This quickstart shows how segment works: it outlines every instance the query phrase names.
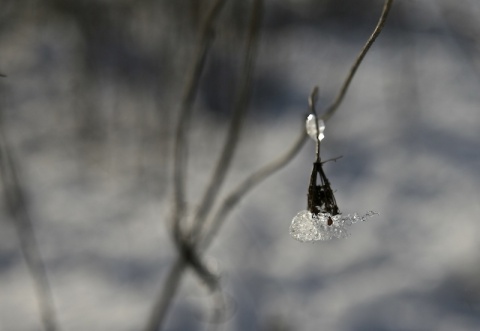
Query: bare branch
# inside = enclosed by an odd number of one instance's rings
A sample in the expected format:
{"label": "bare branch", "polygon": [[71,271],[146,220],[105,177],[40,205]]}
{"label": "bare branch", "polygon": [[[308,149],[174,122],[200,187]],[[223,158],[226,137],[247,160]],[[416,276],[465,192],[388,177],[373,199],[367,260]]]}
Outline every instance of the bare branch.
{"label": "bare branch", "polygon": [[223,183],[232,160],[239,138],[248,106],[251,92],[251,86],[258,43],[260,26],[263,14],[263,0],[255,0],[252,9],[252,13],[249,25],[244,60],[244,66],[239,86],[239,91],[234,106],[234,112],[230,124],[227,137],[224,144],[220,157],[214,170],[208,186],[204,194],[195,217],[195,223],[191,232],[192,240],[195,241],[199,234],[207,216]]}
{"label": "bare branch", "polygon": [[[181,256],[178,256],[176,260],[166,276],[165,282],[162,287],[160,295],[158,296],[158,300],[154,305],[146,326],[142,331],[154,331],[161,330],[161,326],[163,325],[165,318],[179,288],[186,270],[189,265]],[[216,309],[212,318],[212,322],[220,320],[223,313],[222,307]],[[222,294],[219,290],[213,291],[213,295],[217,306],[221,306],[218,301],[223,299]]]}
{"label": "bare branch", "polygon": [[181,250],[183,257],[200,277],[208,286],[211,291],[219,291],[218,286],[218,279],[212,274],[201,260],[196,241],[203,225],[207,214],[208,214],[230,166],[237,145],[250,98],[252,77],[254,70],[254,63],[256,55],[261,20],[262,18],[263,0],[254,0],[250,22],[248,29],[244,61],[243,74],[240,81],[237,99],[234,104],[234,110],[227,136],[223,148],[222,152],[216,166],[194,219],[195,222],[189,236],[188,240],[184,240]]}
{"label": "bare branch", "polygon": [[229,168],[237,145],[248,106],[251,90],[252,77],[254,70],[254,62],[256,57],[259,35],[260,25],[263,14],[263,0],[255,0],[253,6],[247,36],[247,40],[244,59],[244,66],[239,85],[239,89],[234,106],[234,111],[223,148],[206,190],[200,203],[196,214],[194,218],[195,222],[190,233],[192,244],[200,239],[198,239],[207,216],[211,209]]}
{"label": "bare branch", "polygon": [[285,154],[274,161],[266,165],[245,179],[242,183],[229,193],[222,203],[218,211],[209,222],[209,230],[202,243],[202,248],[206,249],[218,232],[222,224],[228,216],[231,211],[244,196],[255,187],[276,172],[282,168],[292,160],[302,148],[308,137],[305,130],[303,128],[300,135],[290,149]]}
{"label": "bare branch", "polygon": [[[176,134],[174,165],[174,197],[173,234],[175,243],[179,251],[179,255],[175,264],[171,270],[157,302],[153,308],[146,330],[150,331],[157,330],[163,323],[167,312],[174,298],[182,277],[187,266],[191,266],[196,273],[214,290],[217,286],[217,281],[201,261],[197,253],[195,244],[183,235],[180,224],[186,212],[185,191],[185,182],[187,159],[186,133],[189,127],[192,106],[210,42],[214,21],[225,1],[217,0],[210,9],[201,31],[201,36],[189,81],[187,82]],[[232,123],[224,149],[216,168],[223,176],[213,178],[206,192],[201,206],[205,206],[204,212],[208,213],[211,204],[230,164],[240,131],[243,118],[248,104],[252,75],[261,16],[260,12],[262,0],[256,0],[253,11],[252,23],[249,30],[245,61],[245,74],[240,84],[241,88],[236,102]],[[199,229],[203,223],[196,221],[196,225]],[[200,219],[197,215],[196,220]]]}
{"label": "bare branch", "polygon": [[241,78],[239,91],[236,102],[234,104],[234,111],[224,146],[216,167],[194,219],[195,222],[188,238],[182,235],[177,230],[177,246],[184,259],[208,286],[211,291],[216,291],[218,286],[218,280],[216,276],[212,274],[202,261],[197,251],[195,241],[200,231],[206,217],[214,201],[229,168],[235,151],[247,109],[250,95],[252,78],[262,15],[263,0],[255,0],[252,9],[252,13],[248,30],[245,53],[243,74]]}
{"label": "bare branch", "polygon": [[179,256],[172,267],[170,269],[157,301],[153,307],[147,325],[144,329],[144,331],[155,331],[160,330],[170,306],[177,292],[180,285],[187,266],[187,262]]}
{"label": "bare branch", "polygon": [[183,261],[187,263],[199,277],[207,286],[209,290],[213,292],[218,290],[219,284],[219,277],[209,270],[209,269],[206,265],[202,260],[200,255],[195,245],[193,245],[190,241],[186,239],[182,239],[181,243],[177,244],[179,252]]}
{"label": "bare branch", "polygon": [[327,108],[323,116],[321,117],[326,123],[335,112],[341,103],[356,72],[363,59],[378,36],[383,28],[392,5],[393,0],[386,0],[384,4],[382,12],[378,22],[373,32],[362,49],[358,55],[349,72],[340,90],[332,104]]}
{"label": "bare branch", "polygon": [[186,212],[185,192],[186,170],[188,161],[187,158],[188,152],[186,138],[186,133],[189,129],[193,102],[195,98],[206,57],[212,38],[213,27],[220,11],[226,0],[216,0],[209,9],[205,19],[200,30],[199,40],[196,49],[195,54],[185,87],[184,95],[181,102],[180,113],[176,133],[174,151],[174,199],[173,226],[174,240],[179,244],[182,238],[181,227],[181,222]]}
{"label": "bare branch", "polygon": [[45,331],[55,331],[59,330],[54,305],[53,297],[47,275],[46,269],[38,247],[31,218],[29,213],[25,191],[17,172],[17,166],[10,151],[1,123],[0,124],[0,174],[3,182],[5,205],[6,209],[12,220],[19,239],[20,249],[25,260],[34,283],[40,314]]}
{"label": "bare branch", "polygon": [[318,115],[316,111],[315,105],[318,98],[318,86],[315,86],[311,93],[310,97],[309,98],[309,106],[311,114],[313,114],[315,118],[315,125],[317,134],[316,135],[316,162],[320,162],[320,150],[321,144],[320,146],[319,125],[319,119]]}
{"label": "bare branch", "polygon": [[189,74],[181,104],[175,140],[174,153],[174,202],[173,200],[174,207],[172,219],[173,223],[173,238],[182,260],[192,266],[193,270],[213,289],[216,285],[216,278],[201,261],[198,255],[193,248],[189,244],[182,230],[182,221],[187,211],[187,206],[185,196],[185,189],[188,149],[188,145],[186,139],[186,134],[189,130],[193,103],[198,89],[200,79],[204,66],[207,53],[211,43],[215,22],[226,0],[216,0],[210,7],[206,16],[200,29],[199,39],[191,69]]}

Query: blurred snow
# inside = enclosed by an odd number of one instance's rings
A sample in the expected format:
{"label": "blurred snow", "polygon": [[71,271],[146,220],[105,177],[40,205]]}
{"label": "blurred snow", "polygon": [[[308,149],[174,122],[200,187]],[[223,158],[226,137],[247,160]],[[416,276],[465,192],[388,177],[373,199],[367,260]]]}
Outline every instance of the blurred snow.
{"label": "blurred snow", "polygon": [[[223,287],[232,303],[231,317],[218,327],[228,330],[441,330],[480,330],[480,112],[478,36],[462,37],[434,2],[407,1],[391,10],[418,9],[401,24],[392,19],[363,62],[338,113],[327,123],[328,133],[322,143],[324,159],[344,155],[340,160],[324,165],[340,209],[345,214],[375,209],[380,215],[350,230],[349,238],[310,245],[294,241],[289,234],[290,220],[305,207],[308,181],[314,157],[314,142],[310,141],[291,163],[245,197],[226,222],[207,255],[221,270]],[[6,31],[1,42],[0,72],[8,74],[0,82],[4,123],[28,193],[40,249],[47,266],[62,330],[141,330],[167,272],[176,255],[167,231],[170,211],[170,142],[175,108],[181,84],[175,80],[156,102],[145,86],[132,91],[125,82],[112,80],[104,73],[95,78],[95,86],[88,86],[100,99],[96,118],[106,130],[105,143],[80,144],[74,134],[78,124],[74,109],[79,103],[88,108],[89,104],[74,91],[82,81],[74,71],[73,59],[78,57],[78,32],[69,24],[68,36],[48,25],[43,29],[35,22]],[[314,85],[320,85],[320,110],[332,99],[371,28],[337,30],[305,23],[264,32],[258,64],[258,79],[253,106],[224,192],[228,191],[252,171],[281,154],[304,128],[308,97]],[[32,281],[19,251],[13,226],[2,210],[0,229],[0,331],[41,330]],[[196,113],[190,148],[189,200],[196,203],[210,176],[227,126],[216,114]],[[184,282],[167,321],[166,330],[198,330],[211,327],[205,320],[212,300],[191,275]],[[480,4],[470,0],[457,7],[457,2],[441,1],[445,9],[479,12]],[[147,136],[156,122],[161,122],[158,136]],[[139,123],[137,132],[126,124]],[[206,105],[199,97],[198,110]]]}

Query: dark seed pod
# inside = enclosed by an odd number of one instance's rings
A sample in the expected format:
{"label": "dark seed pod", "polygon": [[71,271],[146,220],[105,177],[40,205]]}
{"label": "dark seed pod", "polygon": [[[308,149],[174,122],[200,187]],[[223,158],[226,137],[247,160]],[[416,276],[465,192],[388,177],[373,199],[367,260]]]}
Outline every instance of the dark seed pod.
{"label": "dark seed pod", "polygon": [[[308,210],[314,214],[323,213],[328,213],[333,216],[340,213],[332,190],[329,182],[323,170],[321,162],[315,162],[313,165],[308,192]],[[328,224],[329,225],[333,224],[333,220],[329,219]],[[320,184],[317,183],[318,177],[320,178]]]}

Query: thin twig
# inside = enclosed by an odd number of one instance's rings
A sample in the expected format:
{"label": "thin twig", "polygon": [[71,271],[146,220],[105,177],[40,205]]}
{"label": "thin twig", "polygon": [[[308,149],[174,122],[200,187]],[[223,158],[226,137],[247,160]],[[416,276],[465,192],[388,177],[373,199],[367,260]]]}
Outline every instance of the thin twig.
{"label": "thin twig", "polygon": [[59,330],[57,322],[52,291],[49,283],[45,266],[38,247],[31,218],[28,209],[27,201],[25,193],[17,171],[17,166],[10,151],[1,123],[0,124],[0,174],[2,179],[4,190],[5,207],[12,220],[18,236],[21,252],[25,260],[34,284],[41,318],[45,331],[55,331]]}
{"label": "thin twig", "polygon": [[[169,309],[175,297],[183,279],[189,263],[179,255],[169,271],[161,290],[161,295],[158,296],[158,299],[153,308],[147,324],[143,331],[155,331],[160,330],[164,322]],[[213,292],[214,297],[218,300],[219,296],[221,296],[221,292],[217,290]],[[220,313],[221,315],[221,308]]]}
{"label": "thin twig", "polygon": [[310,97],[309,98],[309,103],[310,113],[314,115],[316,131],[316,162],[320,162],[320,138],[319,133],[320,135],[319,124],[319,119],[318,114],[317,114],[315,105],[318,98],[318,86],[315,86],[311,93]]}
{"label": "thin twig", "polygon": [[179,250],[179,254],[175,263],[170,270],[165,283],[151,312],[145,331],[154,331],[159,329],[163,324],[169,308],[173,301],[181,282],[186,266],[190,264],[200,277],[208,281],[213,279],[201,262],[193,247],[189,245],[182,231],[182,221],[187,212],[187,205],[185,200],[187,159],[188,151],[186,137],[190,124],[193,102],[198,89],[200,79],[204,66],[207,53],[210,47],[216,20],[226,0],[216,0],[209,9],[200,29],[199,38],[194,57],[182,99],[175,138],[174,151],[174,182],[173,217],[173,234],[174,242]]}
{"label": "thin twig", "polygon": [[216,291],[218,279],[212,274],[201,260],[200,256],[194,246],[205,220],[207,214],[208,214],[229,169],[238,141],[248,106],[248,102],[250,98],[252,77],[254,70],[254,64],[258,42],[260,25],[262,18],[263,0],[255,0],[252,9],[252,13],[247,34],[247,40],[245,52],[243,74],[240,81],[237,99],[234,104],[234,110],[227,136],[220,156],[216,166],[194,219],[194,223],[187,242],[185,237],[182,238],[179,248],[184,258],[194,270],[208,286],[210,290]]}
{"label": "thin twig", "polygon": [[324,164],[328,162],[333,162],[331,161],[335,162],[339,159],[343,157],[343,155],[340,156],[328,159],[324,161],[321,161],[321,164]]}
{"label": "thin twig", "polygon": [[153,308],[144,331],[155,331],[160,330],[162,326],[169,308],[172,303],[180,285],[187,266],[187,264],[185,260],[179,256],[169,271],[166,279],[161,289],[161,292]]}
{"label": "thin twig", "polygon": [[[174,184],[175,188],[174,199],[175,206],[174,211],[174,234],[180,253],[174,265],[170,270],[158,300],[151,313],[145,331],[151,331],[158,330],[164,322],[166,315],[178,289],[187,266],[190,265],[205,280],[206,275],[199,269],[204,268],[196,251],[195,245],[191,245],[185,241],[181,232],[180,222],[184,214],[185,206],[184,200],[186,156],[186,135],[188,123],[184,121],[189,119],[194,96],[205,57],[206,49],[206,44],[197,58],[197,62],[190,81],[187,86],[178,128],[175,147],[175,173]],[[253,61],[255,57],[258,32],[260,24],[260,7],[261,0],[257,0],[254,6],[253,15],[249,31],[245,61],[245,74],[240,84],[241,88],[235,107],[230,133],[217,166],[218,171],[226,173],[228,168],[238,139],[244,114],[246,110],[250,93],[251,79],[253,71]],[[208,206],[201,214],[209,211],[210,200],[215,198],[216,193],[223,179],[215,178],[216,183],[211,184],[207,190],[201,205]],[[217,1],[210,12],[218,14],[219,3],[224,1]],[[214,16],[208,15],[205,25],[211,25]],[[203,222],[196,222],[198,228]],[[196,219],[199,220],[198,213]],[[208,30],[204,28],[204,32]]]}
{"label": "thin twig", "polygon": [[194,249],[187,244],[186,237],[182,229],[182,223],[187,212],[187,205],[185,200],[187,159],[188,153],[188,144],[186,140],[186,134],[189,130],[193,103],[197,92],[202,71],[204,67],[206,56],[211,44],[215,22],[226,0],[216,0],[210,7],[200,30],[199,38],[191,70],[185,88],[184,95],[182,99],[175,140],[174,153],[174,189],[174,207],[172,219],[173,223],[173,239],[184,261],[189,263],[193,269],[210,287],[214,287],[216,282],[215,278],[200,260]]}
{"label": "thin twig", "polygon": [[181,103],[180,112],[176,134],[174,148],[174,185],[173,189],[174,193],[173,230],[174,238],[177,243],[181,241],[183,237],[181,229],[181,223],[186,213],[185,190],[187,159],[188,151],[186,139],[186,134],[190,127],[192,107],[198,88],[200,79],[204,66],[206,57],[213,35],[213,28],[217,17],[226,0],[216,0],[209,9],[200,31],[199,39],[190,71]]}
{"label": "thin twig", "polygon": [[392,5],[393,0],[386,0],[384,4],[382,12],[378,22],[373,32],[362,49],[358,55],[349,72],[339,92],[331,105],[327,107],[326,112],[321,117],[325,122],[328,121],[338,108],[341,103],[356,72],[363,59],[378,36],[383,28]]}
{"label": "thin twig", "polygon": [[195,241],[201,231],[207,215],[210,211],[213,204],[223,183],[230,166],[239,138],[248,106],[251,92],[252,79],[258,44],[260,26],[263,14],[263,0],[255,0],[252,9],[252,13],[248,30],[244,61],[244,66],[239,86],[239,91],[234,106],[234,110],[225,142],[221,153],[206,190],[200,203],[199,208],[195,216],[195,223],[191,232],[192,240]]}
{"label": "thin twig", "polygon": [[301,149],[307,140],[308,136],[303,128],[300,135],[290,149],[285,154],[274,161],[266,165],[248,177],[239,185],[226,196],[218,210],[209,222],[208,232],[202,242],[202,249],[206,249],[210,244],[213,239],[218,232],[221,226],[232,210],[247,193],[274,173],[278,171],[291,161]]}

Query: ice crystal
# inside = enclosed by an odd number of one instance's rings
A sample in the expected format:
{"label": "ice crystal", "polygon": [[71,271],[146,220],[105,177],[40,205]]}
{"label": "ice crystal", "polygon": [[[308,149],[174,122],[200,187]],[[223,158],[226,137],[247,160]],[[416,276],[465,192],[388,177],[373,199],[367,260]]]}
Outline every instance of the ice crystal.
{"label": "ice crystal", "polygon": [[[315,115],[311,114],[307,116],[306,125],[306,129],[307,133],[312,139],[316,141],[317,139],[317,134],[316,119]],[[318,140],[320,141],[324,138],[324,134],[323,133],[325,129],[325,125],[323,120],[319,119],[318,122],[319,131],[318,136]]]}
{"label": "ice crystal", "polygon": [[329,240],[335,238],[344,238],[350,235],[345,228],[359,221],[366,221],[367,218],[378,214],[372,211],[367,212],[365,215],[361,216],[356,213],[352,215],[349,214],[345,216],[341,214],[333,215],[329,213],[321,213],[315,214],[307,210],[301,211],[294,217],[290,226],[290,234],[295,239],[302,242],[313,242]]}

